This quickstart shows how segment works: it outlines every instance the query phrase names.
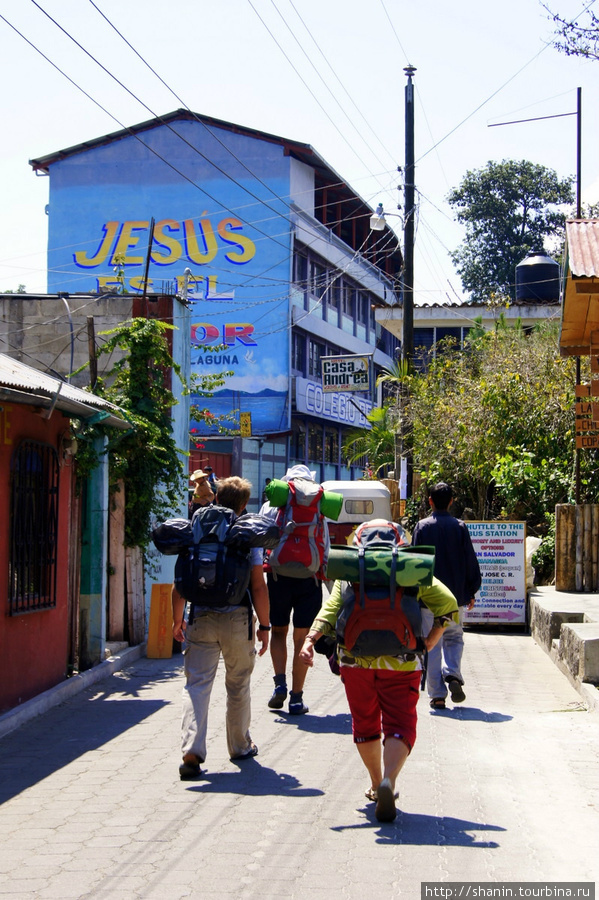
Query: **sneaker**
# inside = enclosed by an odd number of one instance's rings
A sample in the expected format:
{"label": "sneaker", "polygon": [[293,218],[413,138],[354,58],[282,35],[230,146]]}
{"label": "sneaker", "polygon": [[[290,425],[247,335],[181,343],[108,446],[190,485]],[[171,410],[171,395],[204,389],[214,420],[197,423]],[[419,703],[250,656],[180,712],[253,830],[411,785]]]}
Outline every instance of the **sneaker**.
{"label": "sneaker", "polygon": [[457,678],[448,678],[447,683],[451,696],[452,701],[455,703],[463,702],[466,698],[462,684]]}
{"label": "sneaker", "polygon": [[375,811],[376,819],[381,822],[391,822],[395,820],[397,813],[395,805],[395,798],[391,783],[389,778],[384,778],[376,792],[377,797]]}
{"label": "sneaker", "polygon": [[296,694],[292,693],[290,694],[289,711],[289,715],[301,715],[309,712],[309,708],[303,703],[302,693]]}
{"label": "sneaker", "polygon": [[272,695],[268,703],[268,707],[271,709],[282,709],[288,693],[286,686],[276,686]]}

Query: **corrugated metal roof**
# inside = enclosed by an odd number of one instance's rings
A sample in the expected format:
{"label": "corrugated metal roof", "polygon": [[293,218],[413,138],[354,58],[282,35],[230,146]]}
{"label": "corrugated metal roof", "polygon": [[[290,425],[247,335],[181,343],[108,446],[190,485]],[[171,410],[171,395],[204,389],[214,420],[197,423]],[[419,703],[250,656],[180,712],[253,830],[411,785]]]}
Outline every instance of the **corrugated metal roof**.
{"label": "corrugated metal roof", "polygon": [[570,220],[566,222],[566,235],[568,260],[570,273],[574,276],[599,277],[599,219],[586,219],[584,220]]}
{"label": "corrugated metal roof", "polygon": [[128,429],[130,425],[122,416],[122,411],[116,406],[105,400],[37,370],[0,352],[0,392],[4,388],[9,400],[50,408],[55,403],[57,409],[75,417],[85,420],[93,418],[97,413],[108,413],[107,417],[102,419],[103,423],[117,428]]}

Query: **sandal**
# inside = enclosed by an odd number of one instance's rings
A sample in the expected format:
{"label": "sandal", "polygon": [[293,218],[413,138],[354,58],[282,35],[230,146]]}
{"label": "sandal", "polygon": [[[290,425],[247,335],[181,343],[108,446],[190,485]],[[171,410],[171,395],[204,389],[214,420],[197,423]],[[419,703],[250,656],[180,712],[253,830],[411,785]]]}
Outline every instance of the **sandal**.
{"label": "sandal", "polygon": [[[376,802],[378,798],[376,789],[370,788],[365,793],[365,797],[372,802]],[[397,790],[394,794],[394,798],[396,801],[399,797],[399,793]]]}
{"label": "sandal", "polygon": [[429,705],[433,709],[446,709],[446,703],[444,698],[432,698]]}

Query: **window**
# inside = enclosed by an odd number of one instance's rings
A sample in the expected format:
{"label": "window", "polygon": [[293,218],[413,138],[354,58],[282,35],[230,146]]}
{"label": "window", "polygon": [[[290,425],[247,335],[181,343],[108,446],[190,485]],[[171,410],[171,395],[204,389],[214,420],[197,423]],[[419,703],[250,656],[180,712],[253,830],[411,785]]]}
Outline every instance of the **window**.
{"label": "window", "polygon": [[297,252],[294,257],[294,283],[304,290],[307,288],[308,274],[308,260],[306,256]]}
{"label": "window", "polygon": [[336,279],[329,290],[328,297],[328,302],[329,306],[336,310],[339,310],[340,303],[340,299],[341,287],[339,279]]}
{"label": "window", "polygon": [[321,378],[321,358],[324,354],[324,346],[314,341],[310,341],[309,346],[309,351],[308,372],[309,376],[315,377],[319,379]]}
{"label": "window", "polygon": [[368,301],[366,296],[362,293],[358,293],[357,298],[357,317],[359,322],[365,325],[368,320]]}
{"label": "window", "polygon": [[372,500],[346,499],[345,504],[345,510],[348,514],[372,517],[374,510],[374,504]]}
{"label": "window", "polygon": [[292,434],[291,445],[291,455],[296,459],[304,461],[306,451],[305,442],[305,432],[301,427],[294,430]]}
{"label": "window", "polygon": [[337,464],[339,460],[339,446],[338,431],[334,429],[325,428],[325,436],[324,461],[327,463]]}
{"label": "window", "polygon": [[355,291],[348,286],[347,284],[343,283],[341,292],[342,308],[343,314],[353,318],[354,304],[354,297]]}
{"label": "window", "polygon": [[323,431],[322,426],[316,425],[309,425],[308,434],[308,456],[309,460],[319,463],[322,461],[323,453]]}
{"label": "window", "polygon": [[461,327],[436,327],[435,342],[438,343],[448,338],[454,339],[454,346],[459,347],[461,342]]}
{"label": "window", "polygon": [[58,502],[59,469],[57,452],[50,445],[27,440],[20,443],[13,454],[11,462],[11,482],[9,582],[9,615],[56,607],[56,599]]}
{"label": "window", "polygon": [[319,263],[313,261],[312,266],[312,276],[311,291],[313,295],[319,299],[324,295],[327,283],[327,273],[325,267]]}
{"label": "window", "polygon": [[292,335],[292,368],[297,371],[299,371],[305,376],[305,368],[306,364],[305,360],[306,340],[305,336],[294,331]]}

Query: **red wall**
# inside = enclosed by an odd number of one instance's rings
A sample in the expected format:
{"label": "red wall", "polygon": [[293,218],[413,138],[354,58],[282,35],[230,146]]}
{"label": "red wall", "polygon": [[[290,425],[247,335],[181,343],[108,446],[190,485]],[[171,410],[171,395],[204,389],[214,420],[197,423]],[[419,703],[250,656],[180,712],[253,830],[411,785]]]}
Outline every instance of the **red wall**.
{"label": "red wall", "polygon": [[210,453],[208,449],[192,449],[190,453],[189,468],[190,474],[197,469],[203,469],[207,466],[212,466],[214,472],[218,479],[231,476],[231,454]]}
{"label": "red wall", "polygon": [[[48,421],[36,413],[33,407],[2,402],[0,414],[0,521],[8,525],[0,530],[0,713],[18,705],[65,679],[67,670],[69,623],[68,618],[69,524],[73,477],[72,456],[65,460],[61,451],[61,436],[69,431],[69,420],[56,410]],[[60,461],[58,546],[57,565],[57,606],[52,609],[13,616],[8,616],[8,573],[10,538],[10,472],[11,456],[19,441],[25,438],[47,443],[57,449]]]}

